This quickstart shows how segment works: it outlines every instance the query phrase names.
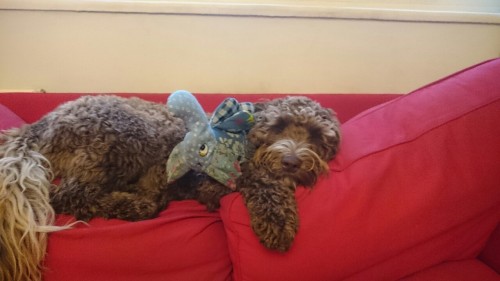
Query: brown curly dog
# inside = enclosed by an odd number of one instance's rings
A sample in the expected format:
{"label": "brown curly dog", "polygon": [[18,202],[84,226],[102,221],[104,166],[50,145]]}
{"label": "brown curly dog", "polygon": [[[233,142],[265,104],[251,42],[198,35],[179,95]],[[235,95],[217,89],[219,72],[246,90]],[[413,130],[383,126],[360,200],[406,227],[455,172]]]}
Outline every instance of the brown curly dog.
{"label": "brown curly dog", "polygon": [[340,136],[340,124],[333,111],[322,107],[317,103],[306,97],[289,97],[256,104],[256,123],[247,136],[256,149],[251,160],[244,163],[242,167],[243,174],[237,181],[238,190],[242,195],[251,217],[251,226],[263,245],[270,249],[286,252],[291,246],[299,225],[295,195],[296,185],[312,187],[319,176],[328,171],[327,161],[331,160],[336,154],[339,146]]}

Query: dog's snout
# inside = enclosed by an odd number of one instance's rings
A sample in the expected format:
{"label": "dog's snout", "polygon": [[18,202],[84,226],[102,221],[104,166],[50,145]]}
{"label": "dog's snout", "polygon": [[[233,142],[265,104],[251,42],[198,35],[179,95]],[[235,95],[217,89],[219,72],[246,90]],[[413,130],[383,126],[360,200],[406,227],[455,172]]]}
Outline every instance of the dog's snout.
{"label": "dog's snout", "polygon": [[300,167],[301,163],[301,160],[297,157],[293,155],[287,155],[282,158],[282,163],[283,167],[286,171],[293,172],[297,171]]}

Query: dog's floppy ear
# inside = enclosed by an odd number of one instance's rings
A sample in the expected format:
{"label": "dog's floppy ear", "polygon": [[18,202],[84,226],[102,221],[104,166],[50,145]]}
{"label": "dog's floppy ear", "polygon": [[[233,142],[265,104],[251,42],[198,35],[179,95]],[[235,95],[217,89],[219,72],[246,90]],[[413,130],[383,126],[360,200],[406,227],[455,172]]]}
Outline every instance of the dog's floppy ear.
{"label": "dog's floppy ear", "polygon": [[341,126],[336,114],[332,109],[328,108],[324,108],[319,105],[316,111],[318,115],[319,123],[323,125],[321,128],[322,130],[322,141],[323,147],[326,151],[326,159],[332,159],[336,155],[338,151],[341,138]]}

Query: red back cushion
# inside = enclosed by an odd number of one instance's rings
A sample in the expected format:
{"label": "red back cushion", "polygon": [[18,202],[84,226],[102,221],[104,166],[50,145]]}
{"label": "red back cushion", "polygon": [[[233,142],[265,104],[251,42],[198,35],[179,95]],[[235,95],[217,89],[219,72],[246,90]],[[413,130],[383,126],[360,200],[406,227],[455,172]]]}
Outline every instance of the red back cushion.
{"label": "red back cushion", "polygon": [[[0,93],[0,102],[13,110],[22,118],[29,123],[35,122],[48,112],[52,110],[62,103],[76,99],[85,94],[71,93]],[[362,111],[376,105],[393,99],[400,95],[394,94],[307,94],[307,96],[322,103],[326,107],[330,107],[335,108],[339,118],[342,122],[346,121]],[[211,112],[227,97],[234,97],[240,101],[248,101],[253,102],[267,100],[275,98],[287,96],[287,94],[196,94],[197,99],[206,111]],[[117,95],[127,97],[135,96],[147,100],[160,103],[165,103],[169,94],[128,93],[126,94],[114,93]]]}
{"label": "red back cushion", "polygon": [[369,110],[348,121],[342,128],[344,137],[338,157],[330,163],[330,174],[320,180],[313,190],[298,188],[296,193],[301,225],[294,244],[289,252],[282,254],[270,251],[261,246],[249,225],[249,216],[239,194],[233,194],[223,198],[221,212],[228,239],[230,256],[233,262],[234,280],[329,280],[394,280],[444,261],[476,257],[500,219],[500,125],[500,60],[495,60],[468,69],[422,88],[407,95]]}

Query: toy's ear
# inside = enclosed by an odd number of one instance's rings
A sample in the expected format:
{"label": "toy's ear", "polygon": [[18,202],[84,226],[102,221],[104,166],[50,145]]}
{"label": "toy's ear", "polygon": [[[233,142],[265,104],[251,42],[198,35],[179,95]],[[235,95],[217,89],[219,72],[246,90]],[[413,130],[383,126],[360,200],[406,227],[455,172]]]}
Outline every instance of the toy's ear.
{"label": "toy's ear", "polygon": [[223,122],[222,121],[236,112],[237,112],[238,108],[237,107],[237,103],[236,99],[232,98],[226,98],[214,111],[210,120],[210,124],[213,128],[217,123]]}
{"label": "toy's ear", "polygon": [[189,131],[199,130],[200,126],[209,126],[208,120],[205,114],[203,109],[197,100],[190,92],[184,90],[180,90],[171,94],[168,98],[167,102],[167,106],[170,112],[175,116],[184,120],[186,126]]}
{"label": "toy's ear", "polygon": [[248,130],[254,123],[254,119],[252,113],[254,110],[252,103],[239,103],[236,99],[232,98],[227,98],[217,107],[210,121],[210,125],[214,128],[225,130],[231,132],[239,132]]}
{"label": "toy's ear", "polygon": [[173,182],[178,179],[185,174],[190,170],[188,163],[187,165],[186,153],[185,149],[182,143],[180,143],[176,146],[175,146],[170,155],[167,162],[167,179],[168,183]]}
{"label": "toy's ear", "polygon": [[241,111],[236,113],[232,116],[217,124],[213,127],[230,132],[234,132],[234,133],[248,130],[253,126],[254,122],[255,122],[254,117],[250,112],[245,111]]}

